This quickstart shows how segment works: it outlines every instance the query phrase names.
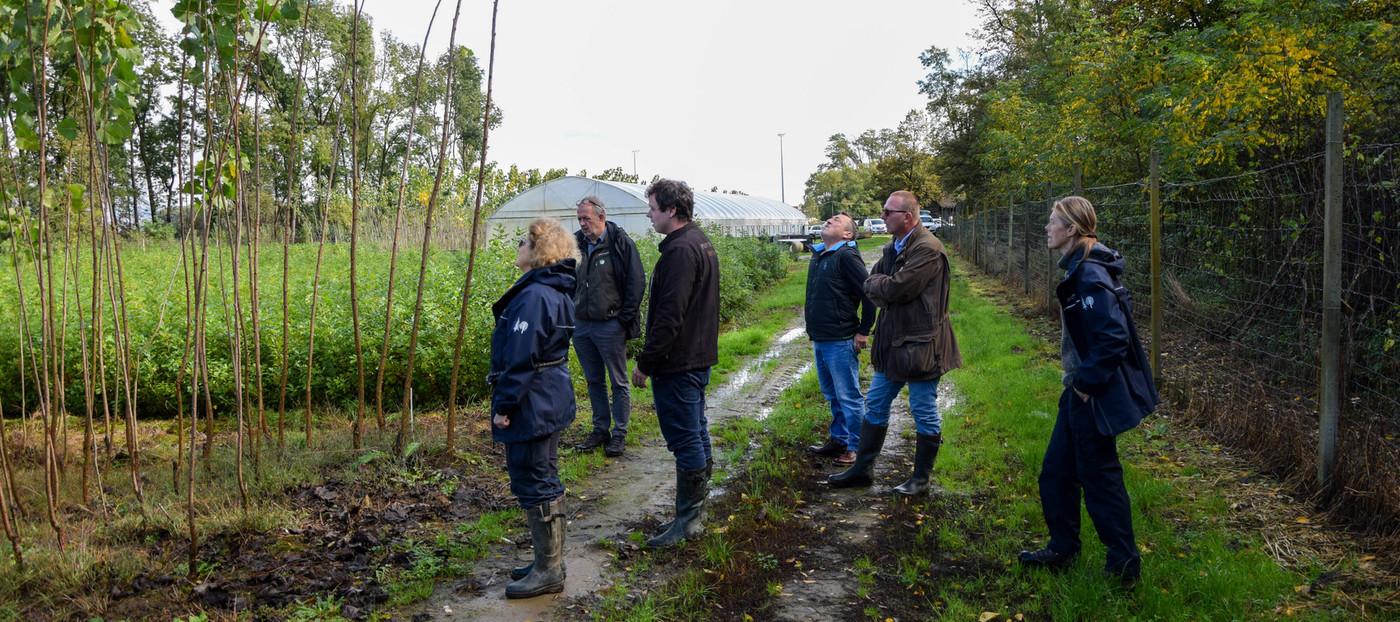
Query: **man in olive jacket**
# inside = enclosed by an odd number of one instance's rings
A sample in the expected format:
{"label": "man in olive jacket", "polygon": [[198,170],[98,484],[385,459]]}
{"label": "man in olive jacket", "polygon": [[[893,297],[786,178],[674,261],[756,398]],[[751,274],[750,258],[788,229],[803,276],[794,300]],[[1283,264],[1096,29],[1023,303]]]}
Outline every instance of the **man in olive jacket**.
{"label": "man in olive jacket", "polygon": [[887,431],[890,405],[903,387],[909,385],[910,410],[916,425],[916,447],[913,474],[894,490],[907,496],[925,493],[931,488],[931,470],[941,443],[941,418],[937,408],[937,384],[943,374],[962,365],[961,357],[949,318],[950,266],[944,245],[921,225],[917,198],[908,191],[894,191],[886,201],[882,214],[892,238],[865,283],[864,290],[879,309],[874,332],[871,359],[875,371],[866,401],[866,415],[862,425],[855,464],[844,472],[830,476],[828,480],[833,487],[868,486],[873,483],[873,465],[882,448]]}
{"label": "man in olive jacket", "polygon": [[650,208],[647,215],[656,231],[666,237],[658,246],[660,253],[651,280],[644,347],[637,357],[632,377],[633,385],[642,389],[651,376],[656,415],[668,448],[675,457],[677,477],[675,517],[661,535],[648,540],[648,546],[671,546],[703,534],[704,508],[712,465],[712,451],[705,411],[705,391],[712,366],[718,362],[719,296],[720,275],[717,251],[706,234],[693,221],[694,198],[691,189],[681,181],[663,179],[653,183],[646,191]]}
{"label": "man in olive jacket", "polygon": [[587,383],[592,413],[592,431],[583,442],[575,446],[576,451],[591,451],[603,445],[606,456],[617,457],[624,453],[631,407],[626,360],[627,341],[640,335],[639,310],[645,287],[645,276],[637,247],[624,230],[614,222],[608,221],[602,201],[593,195],[579,201],[576,206],[580,229],[574,235],[582,259],[578,266],[578,280],[573,295],[577,320],[573,341],[574,349]]}

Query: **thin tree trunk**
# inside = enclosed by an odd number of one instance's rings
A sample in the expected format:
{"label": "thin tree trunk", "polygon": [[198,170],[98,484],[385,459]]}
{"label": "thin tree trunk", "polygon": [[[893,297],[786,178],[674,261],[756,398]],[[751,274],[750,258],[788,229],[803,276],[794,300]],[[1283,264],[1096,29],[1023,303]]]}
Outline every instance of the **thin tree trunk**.
{"label": "thin tree trunk", "polygon": [[455,66],[455,38],[462,0],[457,0],[449,42],[447,75],[444,98],[443,124],[434,183],[425,217],[416,300],[405,369],[403,408],[398,432],[394,445],[394,453],[402,455],[408,441],[408,422],[410,415],[415,352],[422,313],[423,301],[431,238],[433,218],[441,187],[451,124],[451,107]]}

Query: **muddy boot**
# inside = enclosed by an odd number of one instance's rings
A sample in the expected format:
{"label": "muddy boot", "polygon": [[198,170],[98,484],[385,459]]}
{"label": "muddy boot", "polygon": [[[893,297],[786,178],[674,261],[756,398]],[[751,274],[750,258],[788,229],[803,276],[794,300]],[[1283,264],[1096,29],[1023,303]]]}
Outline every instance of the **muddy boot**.
{"label": "muddy boot", "polygon": [[835,488],[870,486],[873,482],[874,459],[878,456],[882,449],[888,428],[884,426],[877,426],[863,420],[862,424],[855,463],[849,468],[841,473],[835,474],[828,477],[828,484]]}
{"label": "muddy boot", "polygon": [[924,494],[931,489],[931,471],[941,445],[941,434],[928,435],[918,434],[916,438],[916,450],[912,475],[908,480],[894,489],[899,494],[911,496]]}
{"label": "muddy boot", "polygon": [[564,499],[562,496],[554,501],[527,509],[526,514],[532,536],[535,558],[527,575],[507,585],[506,596],[510,599],[530,598],[545,594],[562,592],[565,578],[565,568],[563,555],[565,518],[564,509]]}
{"label": "muddy boot", "polygon": [[675,519],[669,523],[665,532],[647,541],[648,547],[668,547],[677,544],[682,540],[696,538],[704,532],[705,505],[708,489],[709,478],[707,468],[693,469],[678,469],[675,510]]}
{"label": "muddy boot", "polygon": [[[711,478],[713,470],[713,459],[708,460],[704,469],[705,482],[709,482]],[[660,523],[657,528],[657,532],[664,533],[669,530],[674,521],[675,520],[671,520]],[[706,508],[702,508],[702,524],[705,517]],[[706,496],[708,496],[708,487],[707,485]]]}

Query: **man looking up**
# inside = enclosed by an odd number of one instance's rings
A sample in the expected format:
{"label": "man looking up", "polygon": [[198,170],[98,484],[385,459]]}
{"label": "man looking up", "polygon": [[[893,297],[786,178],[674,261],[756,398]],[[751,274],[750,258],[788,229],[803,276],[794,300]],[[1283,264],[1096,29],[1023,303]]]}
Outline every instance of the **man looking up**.
{"label": "man looking up", "polygon": [[703,534],[704,508],[713,461],[705,409],[705,392],[710,376],[710,368],[718,362],[719,286],[719,256],[706,234],[693,221],[694,198],[691,189],[681,181],[661,179],[646,189],[650,208],[647,214],[655,230],[666,237],[658,246],[660,254],[652,274],[644,347],[637,356],[631,382],[638,388],[645,388],[648,376],[654,378],[653,397],[660,429],[676,462],[677,483],[674,518],[665,532],[647,541],[653,547],[671,546]]}
{"label": "man looking up", "polygon": [[894,240],[887,245],[864,285],[865,292],[880,309],[875,327],[871,358],[874,372],[866,406],[855,463],[844,472],[827,478],[832,487],[870,486],[873,482],[873,460],[881,451],[887,430],[891,403],[906,384],[909,388],[909,409],[916,425],[916,449],[913,472],[909,480],[894,489],[904,495],[921,495],[931,488],[931,470],[942,442],[941,421],[936,402],[938,381],[944,373],[961,366],[961,357],[949,318],[950,265],[942,242],[920,225],[918,201],[912,193],[900,190],[890,194],[881,213]]}
{"label": "man looking up", "polygon": [[592,412],[592,431],[583,442],[574,447],[579,451],[590,451],[605,445],[605,455],[615,457],[623,455],[630,414],[630,389],[627,383],[626,341],[640,335],[639,309],[645,286],[645,276],[637,246],[620,226],[606,219],[604,204],[596,196],[587,196],[576,204],[579,226],[575,238],[582,260],[578,267],[576,287],[573,296],[577,324],[573,339],[574,348],[587,383]]}
{"label": "man looking up", "polygon": [[824,445],[807,447],[809,452],[822,456],[836,456],[836,464],[849,465],[855,461],[862,422],[865,416],[864,397],[860,391],[858,353],[867,346],[868,336],[875,319],[875,306],[862,288],[868,274],[855,241],[856,223],[847,213],[841,212],[826,220],[821,231],[822,241],[814,247],[808,270],[804,314],[807,334],[813,343],[815,362],[820,387],[831,408],[830,436]]}

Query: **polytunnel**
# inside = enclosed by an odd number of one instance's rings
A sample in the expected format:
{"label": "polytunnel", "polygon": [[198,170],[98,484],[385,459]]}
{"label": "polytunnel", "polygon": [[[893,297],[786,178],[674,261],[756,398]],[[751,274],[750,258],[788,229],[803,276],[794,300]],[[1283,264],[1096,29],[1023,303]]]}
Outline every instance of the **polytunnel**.
{"label": "polytunnel", "polygon": [[[486,220],[492,234],[502,233],[508,235],[527,226],[534,218],[545,217],[558,220],[570,231],[578,230],[576,203],[586,196],[596,196],[605,204],[606,218],[623,227],[631,236],[656,235],[646,215],[649,207],[646,195],[647,185],[603,180],[572,176],[567,176],[550,180],[526,190],[504,204]],[[695,219],[699,224],[718,225],[726,235],[757,237],[802,235],[808,217],[796,208],[774,200],[750,196],[696,191],[692,189],[695,200]]]}

